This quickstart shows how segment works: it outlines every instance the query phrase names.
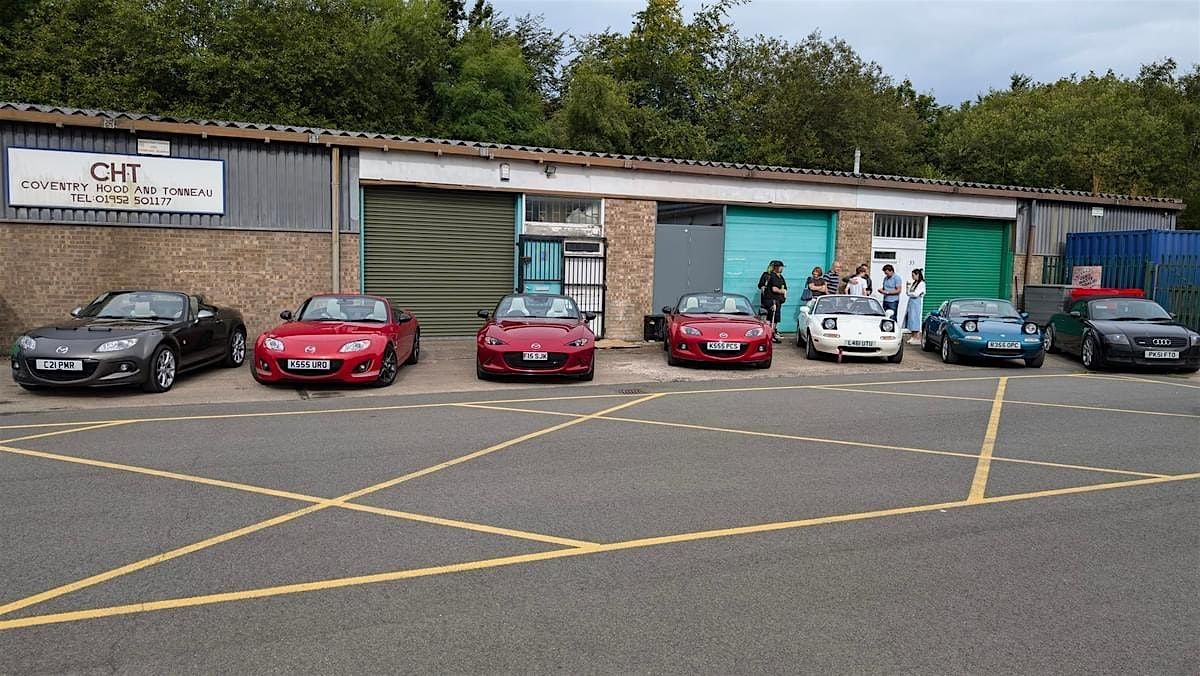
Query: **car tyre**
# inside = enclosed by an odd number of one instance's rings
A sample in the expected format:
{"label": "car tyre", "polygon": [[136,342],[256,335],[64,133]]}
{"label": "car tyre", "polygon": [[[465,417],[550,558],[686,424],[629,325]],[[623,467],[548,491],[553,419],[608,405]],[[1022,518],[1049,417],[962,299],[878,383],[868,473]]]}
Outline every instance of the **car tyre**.
{"label": "car tyre", "polygon": [[481,362],[477,358],[476,365],[476,371],[477,379],[486,381],[492,379],[492,376],[482,368]]}
{"label": "car tyre", "polygon": [[804,342],[806,359],[811,360],[815,360],[820,357],[814,347],[810,331]]}
{"label": "car tyre", "polygon": [[899,349],[894,355],[886,357],[886,362],[898,364],[902,362],[904,354],[904,346],[902,342]]}
{"label": "car tyre", "polygon": [[672,351],[669,348],[667,351],[667,362],[669,366],[682,366],[683,360],[676,357]]}
{"label": "car tyre", "polygon": [[594,360],[588,371],[578,376],[578,379],[583,382],[589,382],[594,379],[595,369]]}
{"label": "car tyre", "polygon": [[410,354],[404,363],[407,365],[413,365],[418,363],[420,356],[420,332],[418,329],[414,335],[412,348]]}
{"label": "car tyre", "polygon": [[1030,359],[1026,359],[1025,362],[1026,367],[1031,368],[1040,368],[1043,366],[1045,358],[1045,351],[1043,350],[1035,357]]}
{"label": "car tyre", "polygon": [[42,392],[45,388],[42,386],[32,384],[22,383],[17,383],[20,387],[27,391],[34,392]]}
{"label": "car tyre", "polygon": [[392,385],[395,381],[397,377],[399,368],[398,359],[394,349],[389,345],[385,350],[381,361],[379,375],[373,384],[377,387],[386,387]]}
{"label": "car tyre", "polygon": [[798,328],[797,332],[796,341],[796,347],[803,347],[805,343],[803,336],[804,332]]}
{"label": "car tyre", "polygon": [[1088,334],[1084,339],[1081,350],[1081,361],[1083,366],[1090,370],[1096,370],[1100,367],[1099,347],[1093,335]]}
{"label": "car tyre", "polygon": [[930,338],[929,332],[927,332],[923,335],[922,342],[922,350],[925,352],[932,352],[934,348],[933,349],[933,344]]}
{"label": "car tyre", "polygon": [[237,368],[242,366],[246,359],[247,350],[246,335],[245,327],[237,326],[230,335],[224,361],[224,366],[230,368]]}
{"label": "car tyre", "polygon": [[1200,372],[1200,368],[1194,367],[1190,367],[1188,368],[1184,368],[1179,370],[1180,373],[1187,374],[1192,374]]}
{"label": "car tyre", "polygon": [[944,364],[953,364],[958,362],[959,358],[952,347],[951,342],[947,336],[943,336],[941,344],[941,358]]}
{"label": "car tyre", "polygon": [[1059,348],[1055,345],[1055,330],[1053,325],[1048,325],[1043,335],[1043,342],[1044,352],[1052,354],[1059,352]]}
{"label": "car tyre", "polygon": [[755,365],[756,368],[764,370],[770,368],[772,364],[773,358],[760,362],[756,362]]}
{"label": "car tyre", "polygon": [[174,350],[166,345],[159,345],[153,352],[149,362],[147,379],[143,385],[143,390],[152,393],[162,393],[170,390],[174,383],[178,372],[178,357]]}

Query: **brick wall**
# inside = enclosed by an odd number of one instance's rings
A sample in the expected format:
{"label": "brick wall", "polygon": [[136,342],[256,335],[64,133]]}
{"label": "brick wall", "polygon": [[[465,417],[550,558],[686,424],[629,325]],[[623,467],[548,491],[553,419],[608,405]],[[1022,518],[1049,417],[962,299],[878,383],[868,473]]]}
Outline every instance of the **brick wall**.
{"label": "brick wall", "polygon": [[[251,338],[277,322],[278,311],[296,307],[308,294],[330,290],[330,234],[167,228],[86,226],[0,223],[0,250],[4,266],[0,273],[0,345],[5,350],[22,330],[67,318],[70,310],[109,289],[121,287],[164,288],[202,294],[212,303],[242,309]],[[341,277],[344,291],[357,292],[359,285],[359,248],[357,235],[341,235]]]}
{"label": "brick wall", "polygon": [[874,212],[850,210],[840,210],[837,216],[836,260],[843,262],[843,276],[852,275],[857,265],[863,263],[871,264]]}
{"label": "brick wall", "polygon": [[604,206],[606,235],[608,243],[606,281],[608,286],[605,309],[605,337],[628,340],[640,340],[643,336],[643,317],[652,311],[655,229],[657,214],[657,202],[607,199]]}

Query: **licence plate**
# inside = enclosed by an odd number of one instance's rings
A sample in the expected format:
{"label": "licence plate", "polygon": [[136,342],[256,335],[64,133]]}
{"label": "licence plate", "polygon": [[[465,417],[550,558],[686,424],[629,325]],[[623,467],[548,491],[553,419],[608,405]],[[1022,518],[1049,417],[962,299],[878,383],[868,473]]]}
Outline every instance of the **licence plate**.
{"label": "licence plate", "polygon": [[876,345],[875,341],[865,340],[847,340],[845,344],[850,347],[875,347]]}
{"label": "licence plate", "polygon": [[548,361],[548,352],[523,352],[522,355],[523,360],[528,361]]}
{"label": "licence plate", "polygon": [[288,369],[299,370],[328,370],[330,367],[330,360],[308,360],[288,359]]}
{"label": "licence plate", "polygon": [[53,371],[83,371],[83,365],[81,360],[58,360],[36,359],[35,364],[36,368],[40,370]]}
{"label": "licence plate", "polygon": [[743,347],[740,343],[728,342],[707,342],[707,349],[717,351],[735,351],[739,350]]}
{"label": "licence plate", "polygon": [[1145,358],[1150,359],[1179,359],[1179,351],[1145,351]]}
{"label": "licence plate", "polygon": [[1021,349],[1022,345],[1018,342],[989,341],[986,346],[990,349],[1003,349],[1016,350]]}

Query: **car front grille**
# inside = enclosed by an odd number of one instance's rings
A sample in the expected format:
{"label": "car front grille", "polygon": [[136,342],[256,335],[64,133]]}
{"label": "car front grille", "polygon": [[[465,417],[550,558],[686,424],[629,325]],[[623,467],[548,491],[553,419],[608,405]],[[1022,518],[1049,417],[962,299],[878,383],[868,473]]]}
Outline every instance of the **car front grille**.
{"label": "car front grille", "polygon": [[30,372],[42,379],[51,381],[64,382],[82,380],[91,377],[95,372],[98,366],[99,362],[93,359],[83,359],[83,371],[45,370],[35,368],[36,360],[32,359],[26,359],[26,366]]}
{"label": "car front grille", "polygon": [[1188,346],[1188,339],[1176,337],[1168,338],[1136,337],[1134,340],[1136,345],[1143,347],[1154,349],[1173,348],[1182,348]]}
{"label": "car front grille", "polygon": [[342,368],[343,360],[338,359],[330,360],[330,369],[291,369],[287,367],[287,359],[276,359],[277,368],[282,372],[289,374],[303,376],[313,376],[328,375],[338,371]]}
{"label": "car front grille", "polygon": [[702,342],[699,346],[700,351],[707,355],[721,357],[732,357],[740,355],[746,352],[749,344],[743,343],[741,344],[738,350],[712,350],[708,349],[707,344]]}
{"label": "car front grille", "polygon": [[509,352],[504,354],[504,361],[509,368],[532,370],[543,369],[548,370],[561,368],[567,362],[567,355],[563,353],[548,352],[546,360],[524,360],[521,352]]}

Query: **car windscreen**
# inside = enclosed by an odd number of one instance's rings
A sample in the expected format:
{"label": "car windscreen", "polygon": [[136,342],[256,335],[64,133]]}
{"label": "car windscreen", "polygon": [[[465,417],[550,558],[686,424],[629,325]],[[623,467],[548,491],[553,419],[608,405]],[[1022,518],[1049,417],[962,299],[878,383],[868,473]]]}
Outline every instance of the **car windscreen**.
{"label": "car windscreen", "polygon": [[836,296],[818,298],[812,314],[839,314],[852,315],[883,316],[884,310],[878,301],[872,298],[866,297]]}
{"label": "car windscreen", "polygon": [[165,292],[140,291],[107,294],[98,298],[82,310],[78,316],[98,319],[163,320],[181,320],[187,315],[187,301],[184,295]]}
{"label": "car windscreen", "polygon": [[1139,321],[1162,320],[1170,319],[1170,315],[1156,302],[1142,299],[1106,299],[1089,302],[1089,318],[1099,320],[1122,321]]}
{"label": "car windscreen", "polygon": [[996,299],[973,299],[952,302],[948,309],[949,318],[979,318],[998,317],[1019,319],[1020,316],[1015,308],[1010,302]]}
{"label": "car windscreen", "polygon": [[375,298],[360,296],[319,296],[308,299],[297,314],[300,321],[339,321],[384,323],[388,321],[387,305],[381,300]]}
{"label": "car windscreen", "polygon": [[679,312],[689,314],[719,314],[742,315],[754,315],[754,309],[746,297],[735,294],[712,293],[708,294],[689,294],[682,297],[677,306]]}
{"label": "car windscreen", "polygon": [[505,296],[498,304],[494,316],[501,319],[537,318],[542,319],[571,319],[576,320],[580,318],[580,313],[575,303],[571,298],[564,296],[526,295]]}

